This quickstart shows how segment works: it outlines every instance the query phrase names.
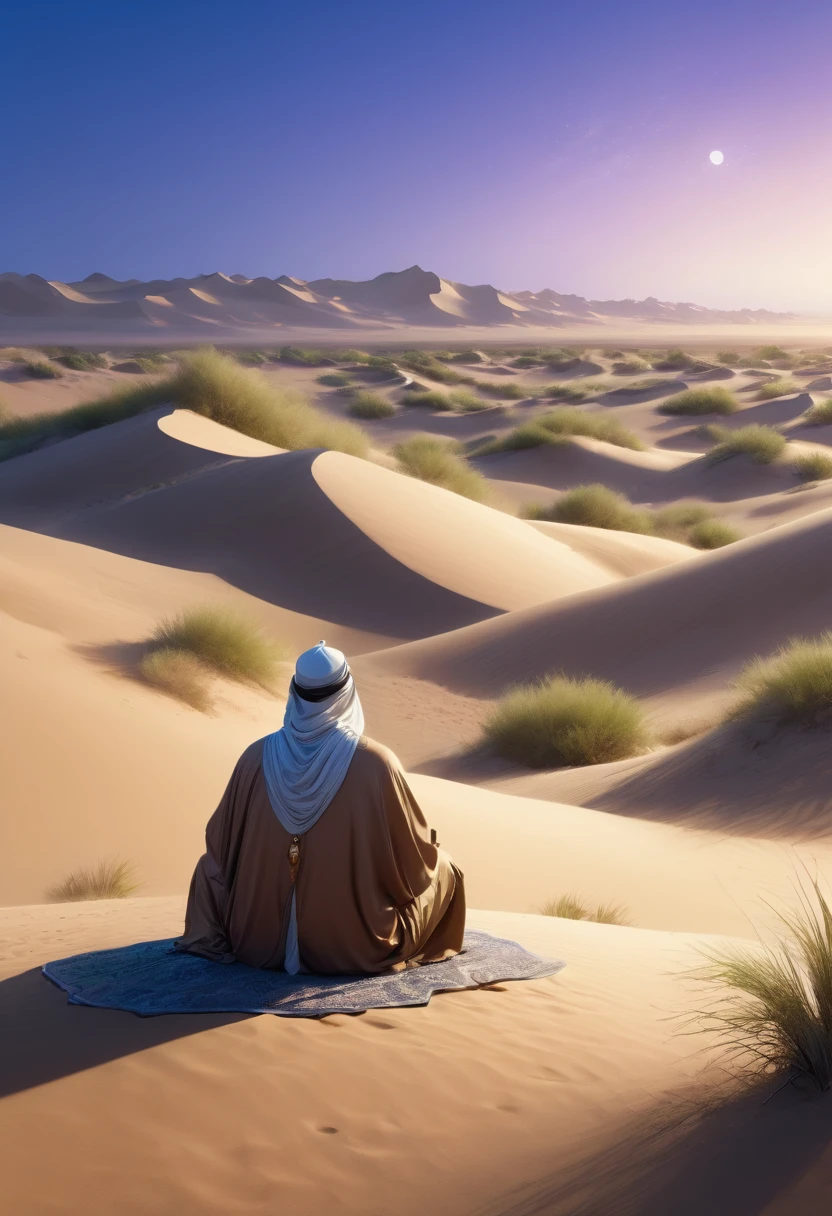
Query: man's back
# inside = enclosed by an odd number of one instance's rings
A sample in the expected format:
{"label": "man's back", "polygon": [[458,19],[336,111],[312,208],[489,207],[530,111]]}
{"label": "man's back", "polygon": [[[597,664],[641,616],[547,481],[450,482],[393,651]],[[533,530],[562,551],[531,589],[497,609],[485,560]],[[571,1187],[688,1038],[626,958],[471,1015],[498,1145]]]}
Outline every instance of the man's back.
{"label": "man's back", "polygon": [[294,892],[301,964],[308,970],[326,974],[371,972],[440,959],[460,951],[466,912],[461,874],[431,840],[428,826],[394,755],[381,745],[361,737],[341,786],[319,819],[305,833],[295,836],[282,826],[271,805],[263,772],[263,739],[249,747],[238,762],[224,797],[206,829],[206,851],[193,877],[185,931],[178,948],[213,957],[235,958],[254,967],[278,968],[283,966]]}

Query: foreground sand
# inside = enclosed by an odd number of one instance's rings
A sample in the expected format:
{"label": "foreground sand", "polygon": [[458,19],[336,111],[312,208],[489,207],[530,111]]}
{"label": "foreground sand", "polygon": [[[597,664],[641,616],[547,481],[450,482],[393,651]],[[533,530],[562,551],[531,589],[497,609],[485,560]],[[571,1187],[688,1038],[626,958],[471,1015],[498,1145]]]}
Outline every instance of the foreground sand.
{"label": "foreground sand", "polygon": [[[292,1216],[339,1214],[484,1213],[696,1210],[680,1186],[681,1207],[631,1207],[625,1201],[633,1153],[639,1154],[646,1183],[659,1166],[650,1144],[631,1141],[635,1122],[664,1134],[714,1087],[698,1042],[679,1035],[667,1018],[687,1005],[689,985],[677,976],[697,961],[697,938],[511,914],[472,912],[469,923],[569,962],[561,976],[436,997],[428,1007],[312,1021],[232,1016],[137,1018],[129,1014],[73,1007],[36,970],[51,957],[177,933],[181,925],[182,901],[176,897],[0,910],[0,1005],[4,1018],[0,1150],[6,1209],[22,1216],[81,1210],[93,1216],[182,1216],[279,1210]],[[599,1172],[586,1161],[599,1151],[612,1152],[615,1165]],[[617,1194],[614,1208],[597,1207],[611,1191]],[[773,1121],[793,1116],[787,1099]],[[614,1145],[630,1145],[619,1160]],[[738,1126],[746,1136],[748,1114]]]}

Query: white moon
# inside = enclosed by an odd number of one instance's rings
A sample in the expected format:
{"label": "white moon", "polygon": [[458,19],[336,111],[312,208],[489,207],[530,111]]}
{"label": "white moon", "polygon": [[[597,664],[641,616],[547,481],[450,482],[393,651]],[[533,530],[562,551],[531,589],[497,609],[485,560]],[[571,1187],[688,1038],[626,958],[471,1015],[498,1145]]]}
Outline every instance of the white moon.
{"label": "white moon", "polygon": [[718,150],[713,150],[710,154],[709,158],[712,164],[719,165],[723,163],[724,157],[722,152]]}

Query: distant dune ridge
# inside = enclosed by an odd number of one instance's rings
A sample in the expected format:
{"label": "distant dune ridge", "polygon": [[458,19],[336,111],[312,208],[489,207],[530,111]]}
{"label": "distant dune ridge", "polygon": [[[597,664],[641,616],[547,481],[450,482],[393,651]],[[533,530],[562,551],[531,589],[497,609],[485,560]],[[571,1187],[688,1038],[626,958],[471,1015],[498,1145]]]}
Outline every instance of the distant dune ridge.
{"label": "distant dune ridge", "polygon": [[506,292],[487,284],[472,286],[450,281],[416,265],[401,271],[383,273],[368,281],[321,279],[310,281],[283,275],[275,279],[218,273],[163,280],[116,280],[97,272],[70,284],[9,272],[0,274],[0,337],[19,335],[22,329],[42,335],[70,332],[145,332],[160,337],[252,333],[270,329],[394,330],[406,326],[440,329],[505,326],[546,329],[579,325],[599,326],[623,320],[644,324],[782,324],[795,320],[792,314],[748,309],[725,311],[688,303],[668,303],[649,296],[646,300],[591,300],[550,290]]}

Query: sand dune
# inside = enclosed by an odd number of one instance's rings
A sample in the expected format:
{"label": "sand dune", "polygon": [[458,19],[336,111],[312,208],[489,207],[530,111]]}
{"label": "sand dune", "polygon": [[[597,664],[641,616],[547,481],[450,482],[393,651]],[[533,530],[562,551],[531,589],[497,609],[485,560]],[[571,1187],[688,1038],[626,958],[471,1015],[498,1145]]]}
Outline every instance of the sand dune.
{"label": "sand dune", "polygon": [[687,545],[663,538],[555,522],[531,521],[531,527],[559,541],[617,576],[630,577],[696,558],[701,553]]}
{"label": "sand dune", "polygon": [[692,453],[657,449],[634,451],[590,438],[576,437],[567,445],[546,445],[521,451],[500,453],[471,460],[485,476],[499,481],[524,482],[552,489],[566,489],[585,482],[600,482],[639,501],[661,498],[668,480],[667,474],[696,458]]}

